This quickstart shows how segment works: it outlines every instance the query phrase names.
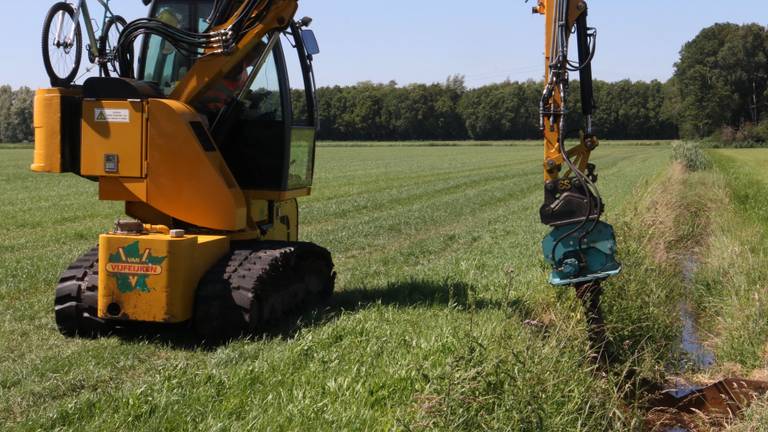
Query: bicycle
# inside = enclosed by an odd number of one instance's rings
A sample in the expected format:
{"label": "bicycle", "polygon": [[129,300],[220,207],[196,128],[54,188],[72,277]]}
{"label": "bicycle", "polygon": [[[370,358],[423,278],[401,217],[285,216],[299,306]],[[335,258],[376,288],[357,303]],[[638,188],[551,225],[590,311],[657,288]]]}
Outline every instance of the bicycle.
{"label": "bicycle", "polygon": [[45,68],[53,87],[66,87],[76,80],[82,57],[82,33],[79,20],[81,13],[88,38],[87,52],[89,61],[99,67],[100,75],[107,77],[118,74],[118,63],[116,53],[116,46],[120,33],[127,23],[123,17],[114,14],[109,7],[110,0],[97,0],[104,8],[104,14],[101,27],[101,35],[97,38],[95,34],[94,27],[86,0],[77,0],[76,5],[65,2],[55,3],[49,10],[44,23],[42,35],[42,51]]}

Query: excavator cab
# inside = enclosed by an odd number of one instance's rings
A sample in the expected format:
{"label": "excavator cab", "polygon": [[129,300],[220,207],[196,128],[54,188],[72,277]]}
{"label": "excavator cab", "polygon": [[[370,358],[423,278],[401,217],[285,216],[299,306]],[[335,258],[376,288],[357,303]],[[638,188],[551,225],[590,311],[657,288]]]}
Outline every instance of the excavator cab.
{"label": "excavator cab", "polygon": [[[247,190],[262,191],[266,195],[279,191],[307,191],[311,187],[314,168],[315,144],[317,121],[314,77],[312,67],[312,56],[318,54],[317,43],[312,31],[301,27],[309,24],[311,20],[305,18],[292,24],[284,31],[277,30],[267,35],[257,44],[228,72],[209,85],[206,90],[192,100],[191,105],[205,117],[212,136],[240,187]],[[139,64],[138,79],[156,84],[165,95],[170,95],[192,66],[193,61],[159,36],[151,35],[143,39]],[[187,31],[202,32],[207,29],[214,4],[213,0],[184,1],[172,0],[158,0],[152,3],[150,17]],[[300,70],[293,74],[302,82],[290,83],[286,57],[297,54]],[[292,48],[286,52],[282,49],[285,42]],[[308,52],[306,40],[311,48]]]}

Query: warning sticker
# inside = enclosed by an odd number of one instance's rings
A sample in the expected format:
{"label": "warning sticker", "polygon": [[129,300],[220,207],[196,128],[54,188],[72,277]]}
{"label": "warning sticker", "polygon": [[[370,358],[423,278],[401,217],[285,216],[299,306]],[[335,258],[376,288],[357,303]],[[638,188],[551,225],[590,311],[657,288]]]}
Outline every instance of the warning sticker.
{"label": "warning sticker", "polygon": [[95,114],[95,122],[130,123],[130,115],[129,110],[125,109],[106,109],[96,108],[94,112]]}

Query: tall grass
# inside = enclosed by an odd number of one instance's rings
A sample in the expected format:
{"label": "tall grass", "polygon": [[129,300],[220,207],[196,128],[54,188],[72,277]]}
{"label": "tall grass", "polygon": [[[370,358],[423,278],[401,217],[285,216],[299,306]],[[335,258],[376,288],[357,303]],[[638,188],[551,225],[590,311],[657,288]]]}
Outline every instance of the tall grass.
{"label": "tall grass", "polygon": [[[768,269],[765,264],[768,260],[768,209],[764,204],[768,191],[768,186],[762,173],[768,161],[768,150],[719,150],[712,153],[718,172],[710,174],[698,181],[705,182],[702,188],[710,191],[709,198],[712,202],[712,231],[703,254],[704,264],[697,276],[700,307],[704,311],[712,334],[711,341],[721,362],[738,366],[745,374],[757,369],[768,369],[768,284]],[[725,190],[717,195],[711,191]],[[753,167],[762,171],[752,171]]]}
{"label": "tall grass", "polygon": [[710,169],[712,166],[712,162],[702,149],[698,143],[692,142],[681,141],[679,142],[675,142],[672,146],[672,160],[675,161],[680,162],[690,171],[700,171]]}
{"label": "tall grass", "polygon": [[[702,246],[700,267],[695,278],[695,298],[700,315],[700,322],[707,331],[707,343],[714,350],[719,366],[709,374],[716,376],[739,376],[757,379],[768,379],[768,274],[768,209],[765,205],[765,199],[768,194],[768,179],[765,175],[765,167],[768,163],[768,150],[750,149],[746,150],[714,150],[710,152],[716,171],[697,174],[692,180],[692,187],[707,193],[711,211],[708,218],[711,222],[706,241]],[[731,430],[738,431],[768,430],[768,418],[766,414],[766,400],[755,404],[747,413],[744,420],[735,425]]]}

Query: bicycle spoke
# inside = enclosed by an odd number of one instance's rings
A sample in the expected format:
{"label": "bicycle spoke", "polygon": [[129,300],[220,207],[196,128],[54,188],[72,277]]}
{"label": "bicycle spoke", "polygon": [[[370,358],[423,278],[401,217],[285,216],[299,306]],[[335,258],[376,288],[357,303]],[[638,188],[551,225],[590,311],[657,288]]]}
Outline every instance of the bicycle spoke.
{"label": "bicycle spoke", "polygon": [[60,77],[66,76],[75,64],[75,47],[70,45],[75,41],[67,41],[73,32],[75,25],[70,15],[63,12],[59,12],[54,19],[53,23],[61,23],[60,34],[62,40],[57,40],[59,35],[57,34],[58,26],[52,29],[49,35],[49,47],[51,63],[55,70],[56,74]]}

